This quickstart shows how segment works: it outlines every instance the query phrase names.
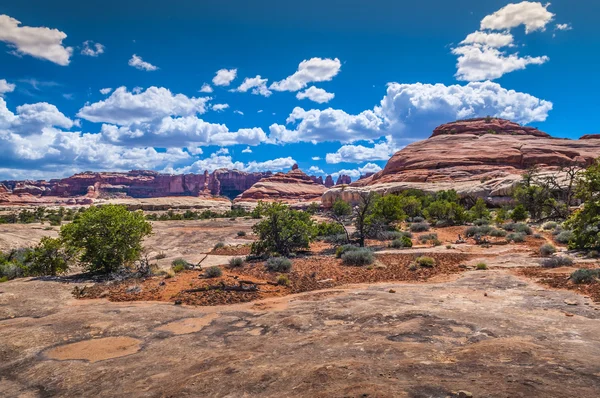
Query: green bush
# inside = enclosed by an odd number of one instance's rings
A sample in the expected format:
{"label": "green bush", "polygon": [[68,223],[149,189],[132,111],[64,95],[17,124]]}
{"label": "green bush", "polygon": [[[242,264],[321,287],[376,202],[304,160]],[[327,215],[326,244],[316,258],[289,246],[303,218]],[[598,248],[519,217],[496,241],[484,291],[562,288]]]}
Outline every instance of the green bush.
{"label": "green bush", "polygon": [[344,265],[355,266],[360,266],[369,265],[374,262],[374,257],[372,251],[368,249],[363,248],[359,248],[359,250],[354,250],[348,251],[341,256]]}
{"label": "green bush", "polygon": [[408,232],[396,231],[383,231],[378,234],[377,239],[382,240],[394,240],[401,239],[405,236],[412,237],[412,233]]}
{"label": "green bush", "polygon": [[352,245],[348,244],[338,247],[336,250],[336,258],[341,258],[343,254],[347,253],[346,252],[358,250],[360,249],[359,247]]}
{"label": "green bush", "polygon": [[176,264],[178,265],[173,265],[172,268],[173,272],[177,274],[178,273],[180,273],[186,270],[186,268],[185,266],[181,264]]}
{"label": "green bush", "polygon": [[213,250],[215,250],[225,247],[225,243],[223,242],[218,242],[214,245]]}
{"label": "green bush", "polygon": [[416,217],[412,217],[409,221],[413,223],[421,223],[425,221],[425,218],[420,216],[414,216]]}
{"label": "green bush", "polygon": [[487,219],[484,218],[474,219],[473,224],[476,226],[480,226],[489,225],[490,223],[491,222]]}
{"label": "green bush", "polygon": [[289,286],[291,282],[288,276],[283,274],[282,274],[278,276],[277,280],[277,284],[283,286]]}
{"label": "green bush", "polygon": [[204,273],[205,278],[217,278],[222,276],[222,271],[220,267],[216,266],[207,267]]}
{"label": "green bush", "polygon": [[550,221],[543,224],[542,227],[545,230],[554,230],[558,225],[558,223],[553,221]]}
{"label": "green bush", "polygon": [[420,256],[415,259],[415,263],[420,266],[422,267],[431,268],[435,266],[437,262],[433,258],[425,256]]}
{"label": "green bush", "polygon": [[418,237],[420,243],[425,244],[428,242],[433,242],[438,240],[438,236],[437,233],[428,233],[430,234],[425,234]]}
{"label": "green bush", "polygon": [[430,227],[431,226],[427,223],[423,222],[415,222],[410,225],[410,228],[411,232],[422,232],[429,231]]}
{"label": "green bush", "polygon": [[323,237],[341,234],[345,234],[345,230],[343,226],[338,223],[334,222],[329,222],[325,221],[317,224],[316,229],[316,236]]}
{"label": "green bush", "polygon": [[399,239],[394,239],[390,245],[390,247],[399,249],[400,248],[411,248],[413,244],[412,245],[412,240],[407,236],[403,236]]}
{"label": "green bush", "polygon": [[328,236],[323,237],[323,241],[327,243],[330,243],[336,245],[344,244],[348,243],[348,239],[347,235],[345,233],[341,234],[340,234]]}
{"label": "green bush", "polygon": [[573,261],[571,258],[563,256],[555,256],[557,257],[552,257],[544,259],[541,263],[541,266],[545,268],[556,268],[566,266],[571,266],[573,265]]}
{"label": "green bush", "polygon": [[569,244],[570,241],[574,239],[574,233],[571,231],[566,230],[561,232],[555,236],[554,237],[555,242],[562,244]]}
{"label": "green bush", "polygon": [[548,243],[546,243],[540,247],[540,253],[541,255],[546,257],[551,255],[555,253],[556,251],[556,247]]}
{"label": "green bush", "polygon": [[527,219],[528,215],[526,208],[521,204],[518,204],[513,210],[510,214],[510,218],[514,221],[517,222],[524,221]]}
{"label": "green bush", "polygon": [[275,272],[280,272],[284,273],[290,271],[292,267],[292,262],[288,259],[284,257],[270,257],[266,262],[266,267],[268,271]]}
{"label": "green bush", "polygon": [[505,237],[507,234],[507,232],[503,230],[499,229],[492,229],[489,234],[489,236],[494,237]]}
{"label": "green bush", "polygon": [[152,225],[146,221],[142,212],[129,212],[125,206],[115,205],[103,205],[99,207],[93,206],[79,213],[74,221],[61,227],[60,236],[65,245],[67,251],[80,253],[79,261],[86,266],[88,270],[94,272],[101,271],[105,273],[110,273],[125,265],[130,265],[140,258],[143,238],[152,233]]}
{"label": "green bush", "polygon": [[430,204],[423,212],[428,220],[438,222],[442,222],[446,225],[458,225],[464,223],[468,218],[466,210],[459,204],[453,201],[444,200],[438,199]]}
{"label": "green bush", "polygon": [[229,260],[229,266],[233,268],[240,267],[242,267],[244,263],[244,259],[240,257],[234,257]]}
{"label": "green bush", "polygon": [[476,270],[487,270],[488,268],[487,264],[482,262],[483,263],[478,263],[476,266]]}
{"label": "green bush", "polygon": [[266,218],[253,226],[253,229],[259,239],[252,244],[252,253],[257,254],[269,254],[276,253],[285,256],[303,249],[308,249],[310,243],[315,235],[316,228],[310,214],[305,212],[291,209],[287,206],[280,203],[272,203],[264,206],[264,214]]}
{"label": "green bush", "polygon": [[171,262],[172,268],[179,267],[183,267],[182,270],[185,269],[191,269],[195,266],[193,264],[181,258],[178,258],[174,260]]}
{"label": "green bush", "polygon": [[525,241],[525,239],[526,235],[523,233],[518,233],[514,232],[512,233],[511,233],[506,236],[506,240],[509,242],[520,243]]}
{"label": "green bush", "polygon": [[570,277],[570,280],[577,284],[588,284],[592,283],[597,282],[600,277],[600,269],[579,269],[572,273]]}
{"label": "green bush", "polygon": [[43,237],[38,245],[29,252],[26,259],[28,266],[30,275],[49,275],[54,276],[68,271],[75,253],[66,249],[61,240],[47,237]]}
{"label": "green bush", "polygon": [[472,226],[467,228],[464,234],[468,237],[473,237],[477,235],[484,236],[488,235],[489,233],[495,229],[488,225],[484,225],[480,226]]}
{"label": "green bush", "polygon": [[238,231],[237,234],[238,237],[244,237],[246,236],[246,232],[244,231]]}

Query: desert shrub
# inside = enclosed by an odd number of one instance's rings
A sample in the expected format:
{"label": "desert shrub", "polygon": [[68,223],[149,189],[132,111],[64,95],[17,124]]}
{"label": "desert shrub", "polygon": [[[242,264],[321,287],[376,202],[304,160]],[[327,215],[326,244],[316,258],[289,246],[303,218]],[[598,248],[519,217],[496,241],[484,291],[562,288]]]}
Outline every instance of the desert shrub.
{"label": "desert shrub", "polygon": [[510,218],[515,222],[525,221],[527,219],[528,215],[527,209],[521,204],[518,204],[513,210],[510,214]]}
{"label": "desert shrub", "polygon": [[595,250],[592,250],[588,252],[587,255],[588,258],[598,258],[600,255],[600,253],[599,252]]}
{"label": "desert shrub", "polygon": [[180,264],[172,266],[172,268],[173,272],[177,274],[178,273],[182,272],[186,270],[186,267],[184,265]]}
{"label": "desert shrub", "polygon": [[348,253],[346,252],[353,251],[361,249],[360,248],[356,246],[348,244],[338,247],[336,250],[336,256],[337,258],[341,258],[343,254]]}
{"label": "desert shrub", "polygon": [[473,224],[476,226],[480,226],[489,225],[490,223],[491,222],[487,219],[484,218],[474,219]]}
{"label": "desert shrub", "polygon": [[324,242],[329,243],[336,245],[339,245],[348,243],[348,239],[347,234],[343,233],[341,234],[326,236],[322,238]]}
{"label": "desert shrub", "polygon": [[538,239],[542,239],[543,237],[544,236],[538,233],[534,233],[536,234],[533,234],[533,238]]}
{"label": "desert shrub", "polygon": [[344,227],[338,223],[334,222],[329,222],[325,221],[317,224],[316,229],[316,236],[323,237],[341,234],[345,234]]}
{"label": "desert shrub", "polygon": [[476,270],[487,270],[488,268],[487,264],[482,262],[476,265]]}
{"label": "desert shrub", "polygon": [[552,232],[552,235],[555,236],[559,234],[565,230],[562,225],[559,224]]}
{"label": "desert shrub", "polygon": [[[481,221],[482,220],[488,220],[490,217],[490,212],[487,208],[487,206],[485,202],[482,198],[478,198],[475,203],[473,207],[472,206],[469,212],[472,216],[474,218]],[[482,225],[484,224],[479,224]]]}
{"label": "desert shrub", "polygon": [[277,284],[283,286],[289,286],[290,284],[290,280],[288,276],[283,274],[282,274],[278,276],[277,280]]}
{"label": "desert shrub", "polygon": [[391,240],[400,239],[403,235],[403,233],[398,231],[382,231],[377,234],[376,238],[379,240]]}
{"label": "desert shrub", "polygon": [[542,267],[547,268],[554,268],[566,266],[571,266],[573,265],[573,261],[570,257],[562,256],[555,256],[557,257],[552,257],[542,260],[541,265]]}
{"label": "desert shrub", "polygon": [[499,229],[492,229],[489,234],[489,236],[494,237],[505,237],[507,234],[507,232],[503,230]]}
{"label": "desert shrub", "polygon": [[99,271],[110,273],[125,265],[130,265],[140,258],[143,238],[152,233],[152,225],[146,221],[142,212],[129,212],[125,206],[115,205],[104,205],[100,207],[91,207],[80,212],[72,223],[61,226],[60,236],[68,251],[81,253],[78,260],[92,272]]}
{"label": "desert shrub", "polygon": [[451,198],[454,200],[439,199],[429,204],[429,206],[422,211],[428,220],[437,222],[441,221],[448,225],[456,225],[464,223],[468,217],[466,210],[461,205],[456,202],[459,198]]}
{"label": "desert shrub", "polygon": [[258,240],[252,244],[252,253],[257,254],[266,254],[277,253],[284,256],[303,249],[308,249],[310,243],[315,235],[315,226],[310,214],[306,212],[294,210],[283,204],[279,203],[272,203],[265,206],[264,211],[265,218],[253,226],[254,231],[258,237]]}
{"label": "desert shrub", "polygon": [[415,263],[420,266],[430,268],[435,266],[437,262],[433,258],[425,256],[420,256],[415,259]]}
{"label": "desert shrub", "polygon": [[558,223],[553,221],[550,221],[543,224],[542,227],[545,230],[554,230],[558,225]]}
{"label": "desert shrub", "polygon": [[205,278],[217,278],[222,276],[222,271],[220,267],[216,266],[207,267],[204,273]]}
{"label": "desert shrub", "polygon": [[506,236],[506,240],[509,242],[520,243],[525,241],[525,236],[527,236],[523,233],[520,233],[514,232],[512,233],[511,233]]}
{"label": "desert shrub", "polygon": [[432,245],[434,246],[438,246],[442,245],[442,242],[438,239],[433,239],[431,242]]}
{"label": "desert shrub", "polygon": [[341,256],[343,264],[353,266],[360,266],[369,265],[374,262],[374,257],[372,251],[368,249],[362,248],[357,249],[359,250],[354,250],[348,251]]}
{"label": "desert shrub", "polygon": [[484,236],[488,235],[493,229],[491,226],[487,225],[484,225],[480,226],[472,226],[467,228],[464,234],[468,237],[472,237],[477,235]]}
{"label": "desert shrub", "polygon": [[421,243],[424,244],[430,241],[434,241],[438,240],[438,236],[437,233],[428,233],[430,234],[425,234],[418,237],[420,238],[418,238]]}
{"label": "desert shrub", "polygon": [[541,255],[546,257],[551,255],[555,253],[556,251],[556,247],[551,244],[547,243],[540,247],[540,253]]}
{"label": "desert shrub", "polygon": [[243,266],[244,261],[243,258],[239,257],[234,257],[229,260],[229,266],[233,268]]}
{"label": "desert shrub", "polygon": [[555,242],[562,244],[568,244],[574,237],[574,233],[571,231],[566,230],[559,233],[559,234],[554,237]]}
{"label": "desert shrub", "polygon": [[514,231],[516,223],[508,222],[510,223],[505,223],[499,226],[504,230],[507,231]]}
{"label": "desert shrub", "polygon": [[242,237],[246,236],[246,232],[244,231],[238,231],[237,234],[238,237]]}
{"label": "desert shrub", "polygon": [[397,195],[391,194],[376,197],[373,207],[371,218],[379,220],[385,225],[389,225],[395,222],[405,220],[406,215],[403,209],[403,198]]}
{"label": "desert shrub", "polygon": [[572,273],[570,277],[570,280],[577,284],[589,284],[597,281],[600,277],[600,269],[579,269]]}
{"label": "desert shrub", "polygon": [[524,233],[527,235],[532,235],[533,231],[531,227],[524,223],[516,223],[514,226],[514,231],[518,233]]}
{"label": "desert shrub", "polygon": [[214,245],[213,250],[219,249],[225,247],[225,243],[223,242],[218,242]]}
{"label": "desert shrub", "polygon": [[267,260],[266,265],[267,270],[273,272],[289,272],[292,267],[292,262],[288,258],[282,257],[272,257]]}
{"label": "desert shrub", "polygon": [[399,239],[396,239],[391,242],[390,247],[395,248],[408,248],[412,247],[412,240],[407,236],[403,236]]}
{"label": "desert shrub", "polygon": [[28,273],[31,275],[50,275],[54,276],[58,274],[67,272],[75,255],[74,250],[68,250],[60,239],[43,237],[38,245],[28,252],[26,259],[28,266]]}
{"label": "desert shrub", "polygon": [[191,269],[195,266],[182,258],[178,258],[174,260],[173,260],[171,264],[171,269],[172,267],[173,272],[178,273],[188,269]]}
{"label": "desert shrub", "polygon": [[6,280],[11,280],[17,278],[23,277],[27,275],[27,268],[23,265],[11,262],[9,262],[4,264],[0,264],[0,277],[6,278]]}
{"label": "desert shrub", "polygon": [[415,222],[410,225],[410,228],[411,232],[422,232],[429,231],[430,227],[430,226],[428,223],[424,222]]}
{"label": "desert shrub", "polygon": [[166,253],[165,253],[161,251],[161,252],[158,253],[155,257],[155,259],[160,260],[158,259],[163,259],[167,257]]}
{"label": "desert shrub", "polygon": [[416,217],[412,217],[409,221],[413,223],[421,223],[425,221],[425,218],[420,216],[414,216]]}

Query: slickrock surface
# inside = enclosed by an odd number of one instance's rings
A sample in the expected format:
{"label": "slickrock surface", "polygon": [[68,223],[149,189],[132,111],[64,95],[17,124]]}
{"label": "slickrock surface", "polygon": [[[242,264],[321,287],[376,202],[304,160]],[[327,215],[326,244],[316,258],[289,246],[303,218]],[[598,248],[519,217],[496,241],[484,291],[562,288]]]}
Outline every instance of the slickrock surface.
{"label": "slickrock surface", "polygon": [[356,200],[360,192],[367,190],[374,190],[380,192],[393,192],[413,188],[431,192],[450,189],[456,189],[460,194],[486,198],[490,203],[501,203],[509,199],[513,189],[526,169],[535,165],[539,166],[542,172],[554,173],[562,166],[576,165],[583,167],[590,165],[600,154],[600,141],[591,136],[578,140],[562,139],[554,138],[534,128],[526,127],[501,119],[476,119],[446,124],[435,129],[433,135],[428,139],[411,144],[392,156],[383,170],[370,177],[359,180],[346,189],[334,188],[326,192],[323,197],[323,205],[330,205],[340,196],[347,200]]}

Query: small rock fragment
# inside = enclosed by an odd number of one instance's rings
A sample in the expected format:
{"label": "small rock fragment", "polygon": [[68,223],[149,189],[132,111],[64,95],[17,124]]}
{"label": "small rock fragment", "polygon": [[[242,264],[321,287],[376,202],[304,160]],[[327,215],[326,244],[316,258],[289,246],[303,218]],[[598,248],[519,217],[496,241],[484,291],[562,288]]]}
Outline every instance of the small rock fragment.
{"label": "small rock fragment", "polygon": [[182,301],[180,300],[176,300],[174,303],[174,305],[181,305],[182,303]]}
{"label": "small rock fragment", "polygon": [[473,396],[473,394],[471,392],[463,390],[462,390],[458,392],[457,397],[460,398],[472,398]]}
{"label": "small rock fragment", "polygon": [[391,289],[390,288],[389,293],[395,293],[397,292],[393,289]]}
{"label": "small rock fragment", "polygon": [[564,302],[565,304],[570,305],[578,305],[578,302],[574,300],[565,299]]}

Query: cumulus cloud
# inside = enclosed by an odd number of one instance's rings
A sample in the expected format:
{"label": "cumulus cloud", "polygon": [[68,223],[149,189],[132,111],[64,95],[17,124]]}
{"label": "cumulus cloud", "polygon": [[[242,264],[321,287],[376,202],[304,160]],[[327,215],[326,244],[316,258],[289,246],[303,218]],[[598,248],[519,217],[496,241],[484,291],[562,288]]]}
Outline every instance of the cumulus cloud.
{"label": "cumulus cloud", "polygon": [[126,125],[137,123],[148,122],[168,116],[188,116],[206,112],[206,104],[211,98],[191,98],[181,94],[173,94],[166,88],[151,87],[139,93],[128,92],[126,87],[119,87],[105,100],[86,105],[78,111],[78,117],[93,122],[102,122],[120,125]]}
{"label": "cumulus cloud", "polygon": [[321,103],[326,103],[335,97],[335,94],[327,92],[323,89],[314,87],[316,86],[312,86],[306,90],[302,92],[298,92],[296,96],[299,100],[307,98],[314,102]]}
{"label": "cumulus cloud", "polygon": [[232,156],[214,153],[207,158],[196,161],[190,165],[175,169],[171,168],[165,169],[165,172],[181,174],[182,173],[202,173],[206,170],[210,172],[221,168],[234,169],[249,172],[274,171],[279,171],[291,168],[296,162],[292,157],[280,158],[259,162],[253,161],[246,164],[239,161],[233,161]]}
{"label": "cumulus cloud", "polygon": [[349,176],[353,179],[357,179],[366,174],[371,173],[375,173],[383,169],[378,165],[373,163],[368,163],[362,167],[355,169],[343,169],[331,174],[334,179],[338,178],[341,175],[345,175]]}
{"label": "cumulus cloud", "polygon": [[13,53],[17,55],[29,55],[38,58],[48,60],[62,66],[68,65],[73,51],[73,47],[63,47],[62,42],[67,36],[65,33],[57,29],[52,29],[45,27],[40,27],[20,26],[21,22],[7,15],[0,15],[0,41],[7,43],[10,47],[14,49]]}
{"label": "cumulus cloud", "polygon": [[[452,53],[457,56],[457,71],[455,75],[458,80],[471,81],[493,80],[513,71],[525,69],[529,65],[540,65],[549,61],[548,56],[522,56],[517,52],[508,52],[505,48],[514,48],[514,38],[509,30],[525,24],[526,34],[539,30],[543,31],[548,23],[553,19],[554,15],[547,10],[549,4],[543,5],[538,2],[529,2],[525,1],[517,4],[510,4],[492,14],[487,16],[481,21],[480,30],[469,34],[457,47],[452,49]],[[499,29],[503,32],[489,32]]]}
{"label": "cumulus cloud", "polygon": [[213,84],[217,86],[229,86],[232,81],[236,78],[237,74],[237,69],[222,69],[217,71],[215,76],[212,80]]}
{"label": "cumulus cloud", "polygon": [[242,153],[251,153],[253,152],[251,148],[248,145],[243,151],[242,149]]}
{"label": "cumulus cloud", "polygon": [[547,24],[553,19],[555,15],[547,10],[550,3],[544,5],[540,2],[534,2],[522,1],[524,2],[513,4],[509,4],[492,14],[485,17],[481,22],[481,29],[500,30],[512,29],[521,25],[525,25],[525,32],[529,33],[540,30],[541,31],[545,30]]}
{"label": "cumulus cloud", "polygon": [[330,164],[335,164],[344,162],[351,163],[362,163],[368,161],[387,161],[397,150],[391,141],[391,136],[389,140],[376,144],[372,147],[368,147],[361,145],[345,145],[340,148],[334,153],[328,153],[326,156],[326,162]]}
{"label": "cumulus cloud", "polygon": [[524,69],[530,64],[540,65],[550,61],[547,56],[530,57],[530,56],[520,57],[518,53],[510,54],[491,47],[485,46],[469,45],[459,47],[452,50],[452,53],[458,56],[456,79],[464,81],[472,81],[493,80],[501,77],[505,74],[518,70]]}
{"label": "cumulus cloud", "polygon": [[219,112],[223,111],[228,108],[229,108],[229,105],[227,104],[213,104],[211,107],[212,110]]}
{"label": "cumulus cloud", "polygon": [[571,24],[567,23],[563,24],[556,24],[555,26],[555,30],[566,31],[572,30],[573,29]]}
{"label": "cumulus cloud", "polygon": [[9,83],[4,79],[0,79],[0,97],[3,97],[5,93],[13,92],[16,86],[15,84]]}
{"label": "cumulus cloud", "polygon": [[360,140],[376,139],[382,136],[383,120],[373,111],[368,110],[356,115],[351,115],[342,110],[338,110],[330,108],[323,110],[305,110],[297,106],[286,120],[287,124],[297,124],[292,131],[285,126],[277,124],[270,125],[270,137],[273,142],[280,143],[289,143],[305,141],[312,142],[336,141],[348,143]]}
{"label": "cumulus cloud", "polygon": [[317,161],[321,160],[321,157],[315,156],[311,158],[313,161]]}
{"label": "cumulus cloud", "polygon": [[245,92],[252,90],[251,93],[255,95],[260,95],[268,97],[273,93],[267,88],[266,82],[267,84],[268,79],[264,79],[259,75],[255,76],[257,77],[251,78],[245,78],[242,84],[236,89],[230,91]]}
{"label": "cumulus cloud", "polygon": [[7,107],[4,99],[0,97],[0,130],[7,134],[12,133],[22,137],[33,135],[46,128],[58,127],[70,129],[75,123],[58,110],[54,105],[43,102],[42,103],[28,104],[21,105],[16,108],[16,113],[11,112]]}
{"label": "cumulus cloud", "polygon": [[100,93],[104,95],[105,95],[109,94],[112,90],[112,88],[103,88],[99,90]]}
{"label": "cumulus cloud", "polygon": [[302,61],[299,65],[297,70],[293,75],[289,76],[283,80],[273,83],[269,88],[276,91],[297,91],[302,89],[312,82],[320,82],[332,80],[339,72],[341,68],[341,63],[339,59],[321,58],[313,58],[311,59]]}
{"label": "cumulus cloud", "polygon": [[324,174],[324,171],[317,166],[312,166],[308,169],[309,173],[318,174]]}
{"label": "cumulus cloud", "polygon": [[144,61],[141,57],[134,54],[130,60],[129,59],[128,65],[140,70],[151,71],[155,71],[159,69],[157,66],[151,64],[151,63]]}
{"label": "cumulus cloud", "polygon": [[199,91],[199,92],[206,93],[212,93],[214,91],[212,87],[209,84],[205,83],[204,83]]}
{"label": "cumulus cloud", "polygon": [[80,54],[93,57],[96,57],[104,53],[105,46],[99,43],[95,43],[92,41],[86,41],[83,43],[83,47]]}

